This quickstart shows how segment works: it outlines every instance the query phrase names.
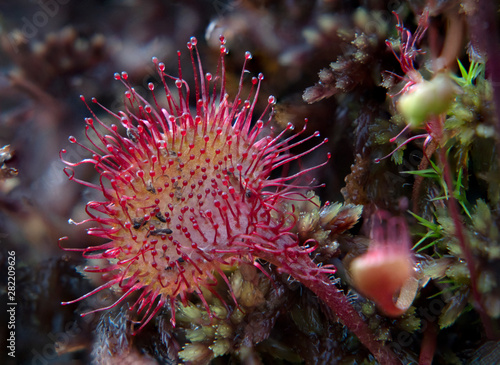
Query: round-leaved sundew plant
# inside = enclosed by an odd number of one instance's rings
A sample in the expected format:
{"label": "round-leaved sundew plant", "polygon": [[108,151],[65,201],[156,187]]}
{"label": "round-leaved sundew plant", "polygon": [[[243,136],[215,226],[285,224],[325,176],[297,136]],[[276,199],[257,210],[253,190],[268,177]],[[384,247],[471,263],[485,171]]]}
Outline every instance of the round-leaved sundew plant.
{"label": "round-leaved sundew plant", "polygon": [[[204,74],[194,37],[188,43],[196,85],[192,89],[182,77],[179,52],[179,77],[166,75],[164,64],[153,59],[161,81],[164,100],[162,106],[151,82],[151,104],[128,84],[126,72],[114,76],[125,84],[125,111],[112,112],[93,100],[127,131],[121,135],[119,125],[103,123],[89,107],[92,117],[86,119],[86,132],[91,148],[70,136],[69,141],[87,150],[92,156],[78,162],[70,162],[61,157],[67,166],[65,171],[69,179],[100,191],[104,200],[87,202],[86,209],[90,219],[76,224],[92,222],[97,225],[87,230],[89,235],[110,239],[102,245],[79,249],[87,259],[104,259],[109,263],[101,267],[85,267],[86,272],[102,272],[106,283],[82,297],[62,304],[73,303],[107,288],[119,289],[123,294],[113,305],[97,310],[105,310],[116,306],[134,292],[140,293],[131,308],[141,324],[136,333],[150,321],[161,308],[170,304],[173,325],[176,299],[187,305],[188,295],[197,295],[211,313],[202,291],[213,290],[219,276],[231,289],[223,268],[242,263],[254,264],[262,270],[256,259],[262,259],[276,266],[279,271],[289,274],[313,291],[335,312],[338,317],[383,364],[396,364],[395,355],[382,343],[377,341],[368,327],[346,297],[329,279],[335,268],[315,264],[310,256],[316,246],[312,239],[301,245],[294,231],[296,220],[292,207],[294,203],[306,199],[300,190],[297,179],[323,164],[299,171],[296,175],[273,177],[272,173],[322,145],[324,140],[310,150],[292,156],[290,149],[320,134],[316,133],[303,139],[296,139],[305,129],[285,139],[284,134],[293,129],[291,125],[275,136],[266,135],[263,130],[271,121],[275,99],[270,95],[265,111],[257,121],[252,120],[263,75],[253,76],[248,97],[242,96],[246,62],[252,57],[246,53],[237,96],[230,98],[225,89],[225,41],[221,36],[220,59],[216,74]],[[74,167],[91,164],[100,176],[98,185],[75,178]]]}

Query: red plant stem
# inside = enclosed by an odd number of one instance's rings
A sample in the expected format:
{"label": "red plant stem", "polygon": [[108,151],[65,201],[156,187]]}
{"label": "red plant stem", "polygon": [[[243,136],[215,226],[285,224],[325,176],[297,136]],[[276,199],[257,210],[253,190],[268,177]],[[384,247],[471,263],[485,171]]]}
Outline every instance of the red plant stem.
{"label": "red plant stem", "polygon": [[389,365],[400,365],[401,363],[390,349],[381,342],[376,340],[373,333],[358,313],[352,306],[344,294],[325,278],[317,277],[296,277],[296,279],[313,291],[322,301],[330,307],[348,329],[356,335],[362,344],[368,348],[380,364]]}
{"label": "red plant stem", "polygon": [[345,326],[358,337],[360,341],[373,355],[381,365],[401,365],[401,361],[399,361],[393,351],[381,341],[377,341],[374,334],[358,313],[352,306],[347,298],[328,278],[324,273],[318,273],[318,268],[314,262],[306,255],[300,254],[294,262],[280,262],[281,257],[270,256],[265,259],[279,267],[280,271],[289,274],[295,279],[300,282],[316,294],[338,317]]}
{"label": "red plant stem", "polygon": [[459,242],[462,253],[464,255],[468,269],[470,273],[471,286],[471,290],[477,309],[482,321],[485,331],[487,337],[491,339],[495,338],[493,329],[489,318],[484,309],[481,296],[477,288],[477,275],[475,261],[472,253],[470,249],[468,241],[464,231],[458,207],[458,204],[454,195],[454,191],[450,167],[447,158],[445,148],[440,148],[440,158],[443,169],[444,178],[448,188],[449,194],[448,205],[450,217],[452,218],[455,228],[455,235]]}
{"label": "red plant stem", "polygon": [[423,338],[421,346],[421,350],[419,358],[419,365],[431,365],[434,355],[436,348],[437,332],[436,323],[429,323],[425,331],[424,330]]}

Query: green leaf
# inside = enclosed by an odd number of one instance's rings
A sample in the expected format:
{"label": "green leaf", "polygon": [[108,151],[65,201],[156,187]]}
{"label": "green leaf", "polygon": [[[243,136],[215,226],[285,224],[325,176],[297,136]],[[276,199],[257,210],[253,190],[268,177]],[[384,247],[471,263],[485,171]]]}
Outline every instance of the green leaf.
{"label": "green leaf", "polygon": [[404,151],[405,148],[404,147],[396,150],[394,152],[391,157],[391,158],[396,165],[400,165],[403,163]]}
{"label": "green leaf", "polygon": [[419,176],[426,178],[434,178],[438,177],[435,170],[431,169],[425,169],[421,170],[417,170],[405,171],[401,172],[402,173],[414,175]]}
{"label": "green leaf", "polygon": [[468,78],[468,73],[467,71],[459,59],[457,59],[457,62],[461,73],[462,79],[467,80]]}
{"label": "green leaf", "polygon": [[440,226],[439,225],[425,219],[426,218],[421,217],[414,213],[410,211],[408,211],[413,217],[418,220],[420,224],[434,231],[436,231],[440,230]]}

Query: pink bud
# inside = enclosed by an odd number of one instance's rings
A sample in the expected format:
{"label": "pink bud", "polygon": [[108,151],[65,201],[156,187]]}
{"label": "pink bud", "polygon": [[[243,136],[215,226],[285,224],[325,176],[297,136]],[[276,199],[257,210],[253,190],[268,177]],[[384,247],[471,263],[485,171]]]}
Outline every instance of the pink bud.
{"label": "pink bud", "polygon": [[[370,245],[367,252],[353,260],[350,267],[350,271],[354,285],[361,294],[375,302],[380,310],[386,315],[394,317],[402,315],[412,303],[417,287],[417,282],[415,278],[415,265],[410,247],[410,236],[404,219],[400,217],[394,217],[382,220],[378,217],[375,217],[371,234]],[[388,213],[379,212],[378,215],[385,215]]]}

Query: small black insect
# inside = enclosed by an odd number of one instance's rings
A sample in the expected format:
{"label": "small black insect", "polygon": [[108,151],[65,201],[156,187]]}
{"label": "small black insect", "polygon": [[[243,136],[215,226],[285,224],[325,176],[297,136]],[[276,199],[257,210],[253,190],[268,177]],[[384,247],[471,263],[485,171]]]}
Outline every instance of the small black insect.
{"label": "small black insect", "polygon": [[156,190],[151,183],[148,183],[146,190],[154,194],[156,194]]}
{"label": "small black insect", "polygon": [[147,237],[148,237],[151,235],[156,236],[170,234],[173,232],[171,229],[165,228],[162,228],[158,229],[152,230],[148,232]]}
{"label": "small black insect", "polygon": [[146,222],[144,218],[136,218],[132,219],[133,224],[133,228],[137,230],[141,228]]}
{"label": "small black insect", "polygon": [[139,134],[136,128],[127,128],[126,133],[128,138],[135,143],[137,143],[138,142]]}
{"label": "small black insect", "polygon": [[157,219],[164,223],[168,222],[167,221],[165,217],[163,216],[161,212],[158,212],[155,216]]}

